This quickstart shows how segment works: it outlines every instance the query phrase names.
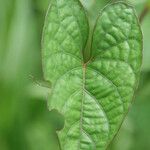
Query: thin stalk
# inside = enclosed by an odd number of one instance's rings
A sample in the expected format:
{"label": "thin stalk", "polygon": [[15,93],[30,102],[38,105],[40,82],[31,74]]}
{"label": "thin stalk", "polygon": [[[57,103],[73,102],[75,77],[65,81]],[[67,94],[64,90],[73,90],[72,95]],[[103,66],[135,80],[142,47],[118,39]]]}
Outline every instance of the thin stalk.
{"label": "thin stalk", "polygon": [[146,15],[149,13],[150,9],[150,4],[148,3],[146,3],[139,17],[140,24],[141,23],[142,23]]}

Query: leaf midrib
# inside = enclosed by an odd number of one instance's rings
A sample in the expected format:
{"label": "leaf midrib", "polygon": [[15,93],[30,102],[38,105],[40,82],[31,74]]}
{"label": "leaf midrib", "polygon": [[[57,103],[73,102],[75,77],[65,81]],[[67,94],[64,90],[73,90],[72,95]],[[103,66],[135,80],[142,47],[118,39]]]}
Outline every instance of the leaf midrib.
{"label": "leaf midrib", "polygon": [[86,68],[86,64],[83,64],[82,69],[82,96],[81,107],[80,120],[80,135],[79,146],[79,150],[80,150],[81,145],[81,141],[83,129],[82,127],[83,121],[83,110],[84,112],[83,108],[83,104],[85,97],[85,91],[84,93],[85,89],[85,80]]}
{"label": "leaf midrib", "polygon": [[[96,150],[96,144],[94,140],[92,139],[90,135],[86,133],[87,132],[83,129],[82,124],[83,126],[83,110],[84,112],[83,107],[83,105],[85,97],[85,94],[87,91],[85,87],[86,77],[86,72],[88,63],[83,63],[82,68],[82,74],[83,72],[82,77],[82,94],[83,98],[82,96],[81,107],[80,120],[79,124],[80,122],[80,135],[79,142],[78,146],[79,150],[81,150],[81,144],[82,136],[83,132],[87,134],[85,135],[88,135],[88,139],[89,137],[91,141],[94,145],[94,149]],[[102,112],[103,111],[108,124],[109,127],[109,121],[107,116],[103,108],[104,107],[100,107],[102,106],[97,102],[95,98],[93,99],[95,100],[97,105],[98,105],[98,107],[102,108]],[[109,138],[109,133],[108,136]],[[89,67],[88,68],[89,70]],[[91,94],[90,95],[91,97]]]}

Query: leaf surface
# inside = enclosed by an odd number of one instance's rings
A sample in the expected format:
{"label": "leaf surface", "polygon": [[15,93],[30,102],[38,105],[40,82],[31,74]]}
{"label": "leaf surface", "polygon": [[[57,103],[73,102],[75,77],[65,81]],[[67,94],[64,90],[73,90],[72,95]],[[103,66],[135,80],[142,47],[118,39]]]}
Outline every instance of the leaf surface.
{"label": "leaf surface", "polygon": [[48,101],[48,106],[50,110],[55,109],[59,111],[64,116],[65,120],[64,128],[58,132],[57,131],[60,144],[62,150],[104,150],[113,138],[117,132],[127,112],[136,88],[141,66],[142,48],[142,35],[138,21],[133,8],[122,2],[119,2],[107,5],[100,14],[97,20],[93,34],[91,50],[92,51],[90,59],[85,63],[83,59],[83,51],[86,51],[86,42],[88,38],[89,28],[86,15],[80,3],[76,0],[71,0],[67,1],[63,0],[52,0],[50,7],[47,14],[46,19],[43,36],[43,48],[42,52],[43,64],[44,78],[52,83],[52,92]]}

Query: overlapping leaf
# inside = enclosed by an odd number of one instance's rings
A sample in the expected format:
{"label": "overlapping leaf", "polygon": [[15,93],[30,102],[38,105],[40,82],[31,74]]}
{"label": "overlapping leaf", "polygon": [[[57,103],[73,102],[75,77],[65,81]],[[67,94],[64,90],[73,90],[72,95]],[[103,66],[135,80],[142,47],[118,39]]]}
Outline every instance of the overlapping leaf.
{"label": "overlapping leaf", "polygon": [[142,48],[142,36],[139,24],[134,12],[133,8],[122,2],[113,3],[108,5],[102,10],[96,23],[91,44],[91,55],[89,59],[85,58],[86,47],[89,31],[89,27],[86,15],[83,8],[78,0],[71,0],[67,1],[63,0],[52,0],[46,18],[43,37],[43,48],[42,52],[43,64],[44,78],[52,83],[52,92],[48,101],[49,110],[55,109],[64,115],[65,121],[64,128],[60,131],[58,133],[60,144],[62,150],[104,150],[117,132],[129,107],[136,88],[141,66]]}

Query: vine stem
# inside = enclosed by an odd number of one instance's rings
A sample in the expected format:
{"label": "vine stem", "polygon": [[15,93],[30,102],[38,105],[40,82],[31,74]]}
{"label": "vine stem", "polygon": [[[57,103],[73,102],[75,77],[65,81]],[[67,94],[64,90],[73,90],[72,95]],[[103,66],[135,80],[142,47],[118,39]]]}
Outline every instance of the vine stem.
{"label": "vine stem", "polygon": [[146,3],[139,17],[140,24],[141,23],[142,23],[146,15],[149,13],[150,9],[150,5],[147,3]]}

